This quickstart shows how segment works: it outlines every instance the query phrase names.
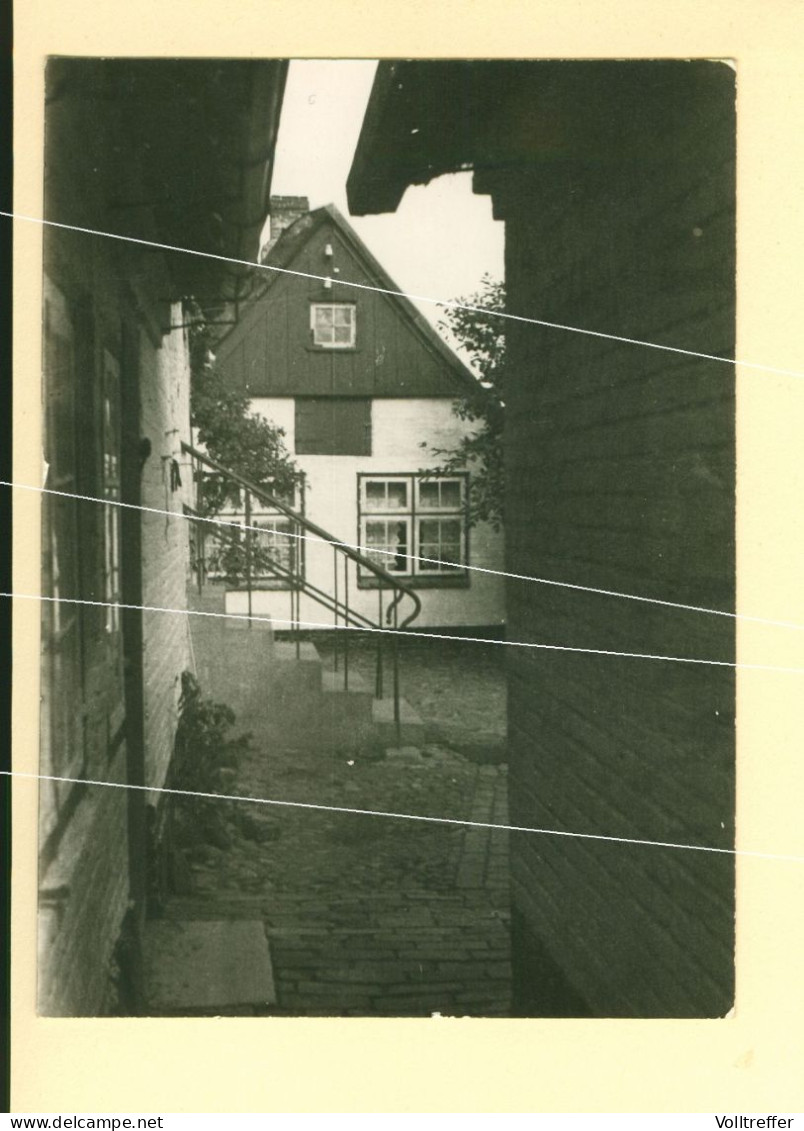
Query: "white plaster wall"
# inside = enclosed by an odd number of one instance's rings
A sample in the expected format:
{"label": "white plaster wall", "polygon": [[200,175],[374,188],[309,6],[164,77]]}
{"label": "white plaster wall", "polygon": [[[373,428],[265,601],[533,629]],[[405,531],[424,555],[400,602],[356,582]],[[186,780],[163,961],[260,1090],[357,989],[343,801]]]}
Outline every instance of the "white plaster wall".
{"label": "white plaster wall", "polygon": [[[141,432],[151,440],[151,451],[142,473],[142,506],[170,512],[178,517],[142,511],[143,604],[153,608],[186,610],[187,604],[187,581],[190,573],[189,524],[182,516],[183,503],[192,501],[190,467],[183,465],[180,442],[189,440],[189,356],[185,332],[176,330],[164,338],[160,349],[155,349],[143,331],[141,339]],[[146,767],[149,785],[163,786],[172,753],[177,722],[181,672],[191,666],[188,616],[173,613],[145,611],[143,618]],[[170,462],[174,457],[181,466],[182,487],[171,491]],[[181,321],[181,308],[173,309],[173,321]]]}
{"label": "white plaster wall", "polygon": [[[358,473],[411,473],[438,465],[439,459],[430,454],[431,448],[452,448],[466,427],[453,413],[451,399],[374,399],[372,406],[372,456],[327,456],[299,455],[294,457],[307,476],[306,516],[344,542],[358,545]],[[503,578],[469,569],[470,587],[459,589],[416,589],[423,608],[415,623],[417,627],[473,626],[505,623]],[[504,570],[503,537],[484,523],[469,531],[469,567]],[[333,588],[333,549],[310,540],[306,544],[306,578],[327,592]],[[294,452],[294,398],[262,398],[252,401],[253,411],[285,429],[287,446]],[[253,613],[271,616],[278,631],[287,627],[291,600],[286,590],[253,594]],[[358,590],[352,565],[350,591],[352,608],[376,618],[379,598],[375,590]],[[325,627],[331,625],[333,616],[314,601],[303,596],[301,604],[301,621]],[[226,611],[239,613],[247,611],[246,593],[229,593]],[[343,572],[338,580],[342,596]]]}

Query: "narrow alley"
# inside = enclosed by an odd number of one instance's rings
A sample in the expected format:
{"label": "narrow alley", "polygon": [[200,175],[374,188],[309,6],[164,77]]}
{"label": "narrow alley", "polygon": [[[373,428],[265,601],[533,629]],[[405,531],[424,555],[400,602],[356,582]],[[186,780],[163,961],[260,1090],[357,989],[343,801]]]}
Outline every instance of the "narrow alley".
{"label": "narrow alley", "polygon": [[[195,920],[262,921],[269,946],[276,1001],[231,1005],[213,1012],[307,1016],[413,1015],[504,1016],[510,1013],[509,911],[507,833],[493,830],[388,817],[227,801],[216,844],[197,845],[190,854],[185,893],[167,900],[159,937]],[[277,743],[257,711],[238,715],[235,731],[254,735],[231,781],[230,792],[275,800],[477,822],[505,823],[507,815],[503,649],[492,644],[411,637],[400,648],[400,678],[406,697],[423,721],[422,740],[415,745],[307,750]],[[352,680],[373,679],[374,642],[366,639],[351,643]],[[152,996],[151,1012],[170,1012],[170,976],[165,974],[167,989]],[[317,644],[325,669],[333,666],[332,644]]]}

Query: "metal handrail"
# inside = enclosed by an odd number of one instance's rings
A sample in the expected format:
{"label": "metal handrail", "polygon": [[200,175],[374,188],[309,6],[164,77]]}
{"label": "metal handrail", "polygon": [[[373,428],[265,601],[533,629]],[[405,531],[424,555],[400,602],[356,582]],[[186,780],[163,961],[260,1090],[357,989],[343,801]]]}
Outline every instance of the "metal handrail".
{"label": "metal handrail", "polygon": [[[187,443],[182,441],[182,451],[227,478],[234,481],[269,507],[276,510],[319,538],[329,543],[364,569],[369,571],[395,591],[395,597],[386,611],[386,622],[390,624],[397,616],[397,609],[404,595],[410,597],[414,605],[413,611],[403,620],[395,625],[396,630],[403,630],[413,622],[421,611],[421,602],[415,591],[352,546],[343,543],[333,535],[275,497],[265,489],[257,486],[243,477]],[[376,627],[382,628],[382,622]]]}
{"label": "metal handrail", "polygon": [[[330,612],[343,615],[347,610],[350,619],[357,628],[377,629],[377,622],[351,608],[346,610],[344,605],[327,592],[275,560],[271,560],[271,568],[277,575],[280,580],[298,582],[305,592]],[[237,531],[243,529],[238,523],[220,522],[209,518],[190,506],[184,503],[184,511],[190,519],[200,522],[214,522],[215,526],[214,536],[235,542]]]}

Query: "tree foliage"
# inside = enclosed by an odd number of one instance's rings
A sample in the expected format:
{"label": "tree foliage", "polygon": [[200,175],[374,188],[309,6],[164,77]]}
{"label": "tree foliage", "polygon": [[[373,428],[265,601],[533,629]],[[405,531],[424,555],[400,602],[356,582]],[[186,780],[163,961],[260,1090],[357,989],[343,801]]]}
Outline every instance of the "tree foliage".
{"label": "tree foliage", "polygon": [[468,516],[470,526],[485,520],[498,531],[503,523],[504,483],[503,442],[505,337],[503,320],[497,315],[505,309],[504,284],[484,275],[480,291],[458,299],[455,305],[443,305],[444,318],[438,326],[455,340],[477,378],[476,390],[468,391],[455,402],[453,409],[458,418],[476,426],[451,451],[436,449],[432,452],[445,460],[438,469],[439,475],[466,469],[471,471]]}
{"label": "tree foliage", "polygon": [[[196,309],[190,311],[194,318],[189,337],[191,370],[191,420],[201,446],[212,459],[274,496],[291,503],[304,476],[286,447],[284,429],[253,413],[248,394],[232,387],[215,364],[213,334]],[[259,537],[241,533],[238,529],[221,527],[221,536],[208,549],[208,566],[223,571],[228,582],[238,583],[246,573],[248,559],[253,575],[270,571],[271,560],[261,545]],[[232,482],[211,474],[205,474],[197,502],[199,513],[213,517],[223,509],[233,507]]]}
{"label": "tree foliage", "polygon": [[211,331],[205,323],[199,322],[190,331],[191,372],[191,419],[199,440],[210,457],[243,477],[277,495],[291,497],[303,474],[287,450],[284,429],[252,413],[248,393],[236,390],[225,379],[215,364]]}

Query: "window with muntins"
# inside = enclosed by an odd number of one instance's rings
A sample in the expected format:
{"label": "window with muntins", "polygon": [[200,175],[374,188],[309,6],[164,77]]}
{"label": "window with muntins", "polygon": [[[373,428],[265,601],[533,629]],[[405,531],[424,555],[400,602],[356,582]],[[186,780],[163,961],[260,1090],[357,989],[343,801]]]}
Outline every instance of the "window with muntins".
{"label": "window with muntins", "polygon": [[295,454],[334,455],[371,455],[372,445],[372,432],[371,399],[355,397],[303,397],[295,399]]}
{"label": "window with muntins", "polygon": [[[381,476],[359,475],[359,510],[360,542],[363,553],[391,574],[412,578],[427,578],[436,583],[441,579],[466,577],[468,560],[466,509],[467,475],[433,476],[390,474]],[[360,573],[361,580],[371,578],[371,571],[362,567]]]}
{"label": "window with muntins", "polygon": [[[253,494],[250,501],[249,531],[247,535],[244,492],[234,485],[224,482],[214,475],[206,475],[204,481],[207,498],[223,500],[215,512],[221,524],[221,535],[210,532],[203,536],[202,556],[205,576],[211,580],[224,581],[236,587],[245,586],[248,572],[255,587],[273,589],[294,588],[304,573],[304,547],[303,528],[293,518],[272,509]],[[303,491],[282,495],[278,499],[301,514],[304,510]]]}
{"label": "window with muntins", "polygon": [[356,305],[349,303],[312,303],[310,309],[312,340],[314,345],[326,349],[344,349],[353,348],[356,343]]}

